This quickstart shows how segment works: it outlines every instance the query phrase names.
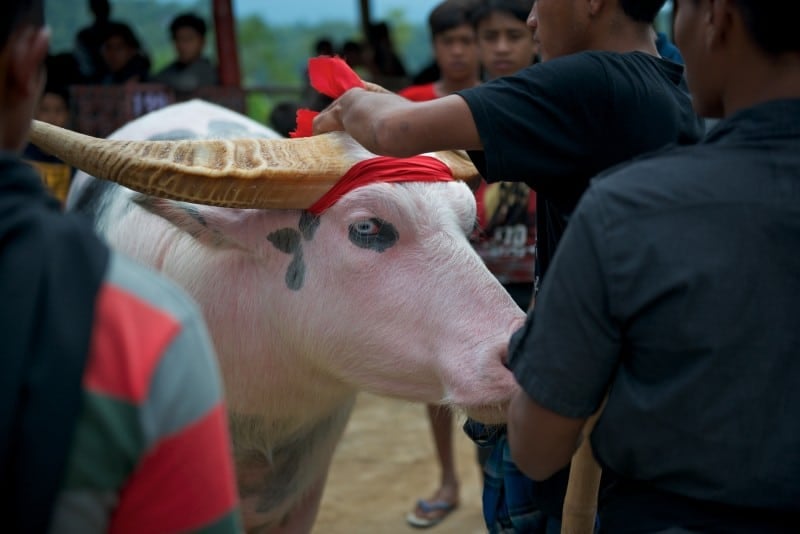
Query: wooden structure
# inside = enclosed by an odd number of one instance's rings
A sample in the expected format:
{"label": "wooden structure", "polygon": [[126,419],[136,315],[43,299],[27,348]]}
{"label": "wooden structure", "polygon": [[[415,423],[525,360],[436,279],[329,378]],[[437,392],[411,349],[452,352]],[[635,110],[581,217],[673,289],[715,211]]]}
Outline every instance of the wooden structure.
{"label": "wooden structure", "polygon": [[[240,87],[241,78],[236,37],[235,22],[233,11],[233,0],[212,0],[214,25],[215,29],[220,84],[227,87]],[[364,35],[368,35],[371,22],[371,0],[358,0],[361,24]]]}
{"label": "wooden structure", "polygon": [[213,17],[215,29],[219,75],[220,84],[225,87],[240,87],[241,77],[234,18],[232,0],[213,0]]}
{"label": "wooden structure", "polygon": [[178,96],[166,85],[155,83],[143,83],[106,86],[98,85],[75,85],[70,87],[72,112],[75,121],[73,127],[76,131],[97,137],[105,137],[128,122],[138,117],[176,102],[194,98],[198,98],[215,103],[246,115],[246,92],[237,86],[216,86],[202,87],[191,93]]}

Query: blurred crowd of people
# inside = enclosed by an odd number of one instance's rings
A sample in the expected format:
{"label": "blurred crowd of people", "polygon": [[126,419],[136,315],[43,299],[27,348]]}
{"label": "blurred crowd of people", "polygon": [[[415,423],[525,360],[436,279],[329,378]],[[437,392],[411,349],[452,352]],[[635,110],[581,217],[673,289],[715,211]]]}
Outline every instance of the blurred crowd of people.
{"label": "blurred crowd of people", "polygon": [[[88,5],[93,17],[92,22],[76,33],[72,51],[48,55],[45,61],[47,76],[44,91],[35,111],[35,119],[66,128],[73,128],[70,86],[89,85],[109,86],[152,82],[163,84],[173,91],[178,100],[187,97],[199,88],[218,85],[217,68],[205,54],[207,24],[201,17],[191,13],[180,14],[173,18],[168,29],[174,48],[175,60],[154,73],[150,58],[135,31],[129,24],[112,18],[110,0],[89,0]],[[25,148],[24,157],[35,166],[54,195],[62,201],[66,198],[73,170],[57,159],[44,153],[31,144]]]}
{"label": "blurred crowd of people", "polygon": [[[175,92],[177,96],[188,94],[200,87],[218,85],[217,68],[204,53],[206,42],[207,24],[201,17],[191,13],[184,13],[174,17],[169,26],[169,34],[174,47],[175,60],[158,71],[153,72],[151,59],[136,32],[128,23],[112,19],[109,0],[89,0],[88,5],[94,20],[76,33],[73,50],[48,56],[46,61],[47,81],[41,109],[37,118],[52,123],[48,110],[54,107],[69,110],[69,86],[81,84],[100,85],[104,86],[148,82],[163,83]],[[59,115],[60,120],[54,123],[60,126],[69,126],[69,113]]]}
{"label": "blurred crowd of people", "polygon": [[111,6],[108,0],[89,0],[89,7],[93,16],[93,22],[77,32],[73,50],[58,56],[58,69],[49,69],[50,79],[59,84],[85,83],[107,85],[153,81],[163,83],[179,92],[188,92],[203,86],[218,84],[216,69],[204,52],[206,42],[207,24],[201,17],[191,13],[180,14],[173,19],[168,27],[175,54],[175,60],[159,71],[153,73],[151,60],[134,29],[125,22],[114,20],[111,16]]}

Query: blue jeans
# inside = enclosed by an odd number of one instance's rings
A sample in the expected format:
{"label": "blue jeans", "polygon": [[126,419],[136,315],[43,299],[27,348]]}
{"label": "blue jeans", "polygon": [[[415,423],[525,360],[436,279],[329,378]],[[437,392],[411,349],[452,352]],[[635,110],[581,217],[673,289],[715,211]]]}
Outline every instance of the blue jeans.
{"label": "blue jeans", "polygon": [[547,514],[540,508],[537,496],[540,489],[537,483],[527,477],[517,469],[511,458],[505,426],[487,426],[468,419],[464,426],[464,431],[480,447],[490,450],[483,465],[484,481],[482,500],[484,518],[488,531],[492,534],[528,533],[533,534],[558,534],[561,528],[560,509],[558,515]]}

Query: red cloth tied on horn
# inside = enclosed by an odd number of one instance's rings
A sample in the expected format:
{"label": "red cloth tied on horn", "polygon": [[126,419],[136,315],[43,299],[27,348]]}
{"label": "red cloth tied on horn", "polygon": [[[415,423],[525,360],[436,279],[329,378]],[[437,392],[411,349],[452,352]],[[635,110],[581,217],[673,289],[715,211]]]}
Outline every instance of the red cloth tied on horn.
{"label": "red cloth tied on horn", "polygon": [[343,195],[352,190],[367,184],[379,182],[393,183],[400,182],[444,182],[453,180],[452,173],[448,166],[441,161],[431,156],[417,156],[409,158],[394,158],[379,156],[361,161],[352,166],[338,182],[307,210],[315,215],[319,215],[338,201]]}
{"label": "red cloth tied on horn", "polygon": [[[428,156],[417,156],[409,158],[394,158],[379,156],[359,162],[352,166],[338,182],[308,209],[312,214],[319,215],[335,203],[347,192],[370,183],[381,182],[393,183],[400,182],[440,182],[453,180],[452,172],[446,164],[434,157]],[[332,98],[337,98],[353,87],[365,87],[363,80],[339,57],[321,56],[309,59],[309,76],[312,86],[318,91]],[[292,138],[312,136],[312,120],[319,113],[308,109],[302,109],[297,111],[297,128],[290,134]]]}

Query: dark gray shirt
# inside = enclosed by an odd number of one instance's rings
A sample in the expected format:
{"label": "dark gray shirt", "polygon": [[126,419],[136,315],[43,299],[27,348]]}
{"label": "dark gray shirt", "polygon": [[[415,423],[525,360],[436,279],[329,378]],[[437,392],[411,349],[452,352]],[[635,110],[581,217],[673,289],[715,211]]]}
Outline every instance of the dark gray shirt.
{"label": "dark gray shirt", "polygon": [[647,482],[655,488],[693,498],[739,506],[800,510],[800,159],[800,100],[771,102],[745,110],[720,123],[696,146],[670,149],[614,170],[593,181],[574,213],[537,300],[536,313],[511,342],[511,366],[521,386],[538,404],[567,417],[585,417],[596,411],[610,385],[610,398],[592,436],[593,449],[604,469],[628,479]]}
{"label": "dark gray shirt", "polygon": [[202,87],[216,85],[218,84],[218,79],[217,70],[207,58],[203,57],[189,64],[183,64],[176,61],[163,69],[153,78],[157,81],[167,85],[177,92],[190,92]]}

